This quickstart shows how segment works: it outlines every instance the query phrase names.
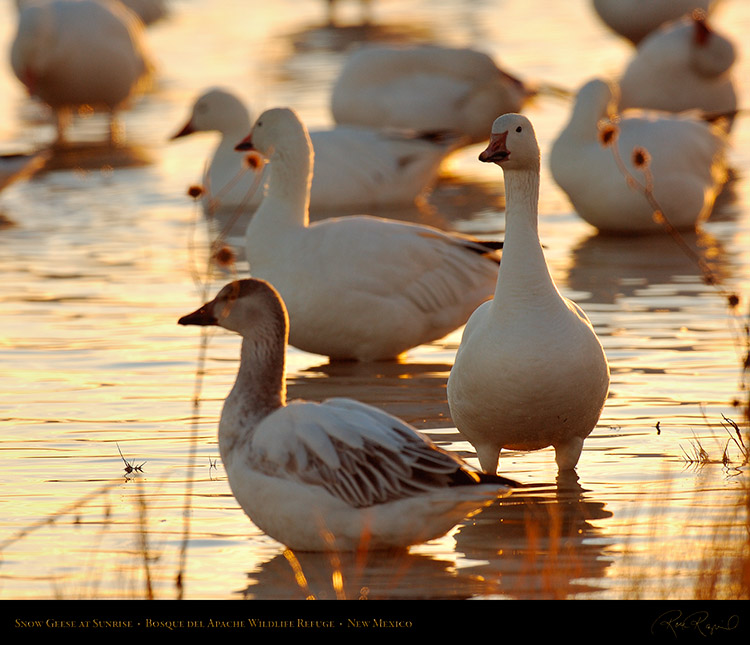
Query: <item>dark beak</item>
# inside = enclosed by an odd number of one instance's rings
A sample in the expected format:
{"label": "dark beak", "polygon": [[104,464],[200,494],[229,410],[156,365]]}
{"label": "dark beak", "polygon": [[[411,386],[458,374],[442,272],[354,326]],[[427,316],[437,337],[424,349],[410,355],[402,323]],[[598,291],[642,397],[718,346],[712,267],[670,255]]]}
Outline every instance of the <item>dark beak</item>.
{"label": "dark beak", "polygon": [[501,163],[509,158],[510,152],[507,148],[506,143],[508,132],[506,131],[502,133],[492,133],[488,146],[479,156],[480,161],[488,163]]}
{"label": "dark beak", "polygon": [[178,324],[183,325],[195,325],[204,326],[217,325],[218,321],[213,312],[213,303],[211,302],[204,305],[195,311],[182,317],[178,320]]}
{"label": "dark beak", "polygon": [[249,135],[235,146],[235,151],[255,151],[256,149],[252,142],[252,133]]}
{"label": "dark beak", "polygon": [[183,137],[187,136],[194,133],[194,131],[191,120],[190,122],[189,120],[181,130],[170,137],[170,140],[174,140]]}

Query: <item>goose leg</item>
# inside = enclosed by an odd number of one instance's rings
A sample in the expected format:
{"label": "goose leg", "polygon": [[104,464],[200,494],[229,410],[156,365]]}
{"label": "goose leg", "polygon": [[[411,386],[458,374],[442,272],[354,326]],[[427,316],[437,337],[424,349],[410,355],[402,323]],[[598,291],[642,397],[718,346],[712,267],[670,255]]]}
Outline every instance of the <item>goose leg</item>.
{"label": "goose leg", "polygon": [[122,143],[124,135],[124,129],[116,113],[114,112],[110,113],[109,127],[109,133],[110,143],[112,146],[116,146]]}
{"label": "goose leg", "polygon": [[476,450],[480,465],[483,471],[490,474],[496,474],[500,455],[500,448],[492,446],[476,446]]}
{"label": "goose leg", "polygon": [[554,446],[555,450],[555,456],[556,462],[560,471],[571,470],[575,469],[581,454],[583,446],[583,439],[580,437],[573,437],[568,441]]}
{"label": "goose leg", "polygon": [[66,107],[56,108],[55,113],[56,126],[57,134],[56,145],[63,145],[67,142],[66,133],[72,119],[71,110]]}

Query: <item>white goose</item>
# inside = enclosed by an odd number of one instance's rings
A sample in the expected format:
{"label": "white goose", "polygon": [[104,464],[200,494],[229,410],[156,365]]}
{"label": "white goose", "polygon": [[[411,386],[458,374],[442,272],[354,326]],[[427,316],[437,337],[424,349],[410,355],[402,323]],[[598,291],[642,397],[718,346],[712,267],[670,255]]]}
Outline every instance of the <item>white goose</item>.
{"label": "white goose", "polygon": [[[134,12],[143,23],[148,26],[165,18],[168,14],[167,0],[111,0],[120,2],[130,10]],[[19,10],[31,4],[37,4],[41,2],[47,2],[51,0],[15,0],[17,8]]]}
{"label": "white goose", "polygon": [[292,109],[274,108],[261,114],[249,135],[237,148],[256,150],[270,159],[270,173],[265,197],[246,230],[246,250],[252,276],[270,281],[280,292],[288,308],[291,322],[290,343],[300,349],[337,359],[374,360],[393,359],[409,349],[440,338],[462,325],[477,305],[492,296],[499,260],[495,250],[480,242],[429,227],[369,216],[348,216],[309,223],[308,209],[313,165],[313,150],[306,128]]}
{"label": "white goose", "polygon": [[392,127],[428,131],[449,131],[466,135],[468,144],[485,141],[494,117],[499,113],[519,110],[534,92],[519,80],[502,71],[487,54],[467,48],[455,48],[435,45],[395,46],[365,46],[354,51],[348,59],[334,85],[331,104],[333,117],[337,123],[355,124],[373,127]]}
{"label": "white goose", "polygon": [[709,27],[705,19],[700,16],[688,16],[666,24],[642,41],[620,78],[620,109],[634,107],[678,112],[695,109],[711,113],[731,113],[737,109],[737,96],[733,76],[733,68],[736,58],[735,47],[729,39]]}
{"label": "white goose", "polygon": [[614,31],[635,44],[639,43],[645,37],[665,23],[679,18],[696,10],[700,10],[707,14],[711,13],[719,3],[719,0],[593,0],[593,6],[596,12],[605,24]]}
{"label": "white goose", "polygon": [[[352,209],[359,210],[411,204],[427,193],[436,180],[441,163],[457,146],[458,139],[412,136],[402,133],[379,131],[370,128],[340,126],[330,129],[310,132],[316,159],[316,166],[311,188],[311,210],[318,212]],[[176,139],[196,132],[219,131],[221,138],[208,167],[205,179],[207,189],[204,200],[204,208],[256,210],[264,191],[255,189],[264,182],[255,176],[263,169],[249,167],[244,156],[235,150],[235,145],[247,135],[253,125],[247,108],[235,94],[220,88],[213,88],[202,94],[194,103],[191,115],[183,128],[171,138]]]}
{"label": "white goose", "polygon": [[[726,128],[719,123],[713,124],[691,115],[639,110],[627,110],[617,117],[614,113],[616,102],[616,85],[594,78],[580,89],[569,121],[552,146],[549,163],[553,178],[566,193],[578,214],[602,232],[633,234],[665,231],[664,225],[654,219],[655,206],[642,190],[630,185],[618,163],[612,146],[617,146],[618,155],[630,174],[644,186],[651,184],[651,192],[668,222],[677,230],[693,230],[708,217],[726,179]],[[633,155],[638,148],[648,151],[648,165],[637,169]],[[610,122],[614,136],[608,147],[602,141],[602,125]]]}
{"label": "white goose", "polygon": [[481,161],[500,165],[504,173],[506,197],[506,233],[503,256],[494,298],[477,309],[467,323],[448,382],[447,392],[451,415],[460,433],[475,446],[483,471],[496,472],[501,449],[534,450],[554,446],[558,468],[562,471],[573,469],[577,465],[584,441],[597,423],[608,393],[609,369],[602,347],[587,317],[577,305],[560,294],[549,272],[538,235],[539,150],[532,124],[523,115],[509,114],[498,118],[493,125],[489,146],[480,156]]}
{"label": "white goose", "polygon": [[97,0],[52,0],[22,6],[18,26],[11,50],[11,65],[15,74],[31,94],[49,105],[57,115],[58,141],[63,141],[66,128],[75,109],[81,106],[88,106],[110,112],[111,138],[117,138],[115,114],[132,98],[150,75],[153,68],[145,41],[143,24],[134,13],[119,3],[104,3]]}
{"label": "white goose", "polygon": [[242,335],[241,359],[237,379],[224,404],[219,425],[219,449],[232,491],[243,510],[261,530],[294,550],[317,551],[400,548],[442,536],[463,518],[509,492],[516,483],[501,477],[487,477],[473,471],[457,457],[441,449],[404,422],[375,408],[350,399],[332,399],[322,403],[295,401],[287,404],[285,398],[285,354],[288,325],[284,305],[276,290],[263,280],[247,279],[227,284],[212,301],[178,321],[184,325],[218,325]]}

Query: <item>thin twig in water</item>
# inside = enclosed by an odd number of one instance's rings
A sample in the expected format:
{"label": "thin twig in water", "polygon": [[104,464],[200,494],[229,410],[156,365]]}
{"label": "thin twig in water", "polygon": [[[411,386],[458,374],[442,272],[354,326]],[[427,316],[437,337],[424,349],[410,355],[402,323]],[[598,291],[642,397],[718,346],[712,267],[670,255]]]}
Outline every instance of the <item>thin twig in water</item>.
{"label": "thin twig in water", "polygon": [[691,260],[695,262],[702,274],[706,283],[717,288],[726,298],[732,309],[740,302],[736,294],[725,293],[711,268],[700,255],[691,248],[677,229],[672,225],[655,196],[653,190],[653,178],[650,167],[650,154],[646,148],[638,146],[633,151],[633,165],[644,173],[644,182],[639,181],[628,169],[621,156],[617,143],[619,130],[617,124],[618,116],[613,116],[610,121],[600,125],[600,142],[611,149],[614,160],[629,186],[643,194],[652,208],[654,221],[659,223]]}
{"label": "thin twig in water", "polygon": [[[183,515],[183,533],[180,550],[179,567],[175,582],[179,599],[184,598],[185,584],[185,574],[190,531],[191,502],[194,483],[193,474],[197,451],[201,395],[209,335],[207,328],[202,326],[193,397],[192,399],[193,411],[191,426],[190,445],[187,468],[187,477]],[[265,162],[260,155],[254,154],[246,158],[247,167],[256,170],[255,179],[245,196],[243,203],[238,206],[230,220],[219,233],[217,237],[210,242],[205,276],[202,280],[198,272],[194,272],[194,278],[201,291],[200,296],[202,303],[208,299],[208,290],[213,274],[213,269],[217,264],[236,273],[235,258],[234,254],[225,244],[225,238],[243,212],[243,205],[248,202],[261,183],[262,169]],[[209,230],[215,214],[214,210],[220,199],[208,197],[209,208],[206,217]],[[192,187],[188,193],[197,201],[203,194],[203,187]],[[194,251],[194,244],[190,244],[189,250]],[[237,182],[242,172],[235,178]],[[204,171],[204,178],[209,177]]]}
{"label": "thin twig in water", "polygon": [[144,461],[141,465],[134,465],[128,462],[124,457],[119,447],[119,444],[116,443],[116,446],[120,455],[125,465],[124,471],[125,469],[126,476],[134,472],[143,472],[142,468],[147,462]]}
{"label": "thin twig in water", "polygon": [[691,443],[693,451],[692,455],[688,454],[684,447],[680,446],[687,462],[691,464],[703,465],[710,462],[710,455],[703,447],[698,439],[694,434],[695,441]]}
{"label": "thin twig in water", "polygon": [[[629,186],[643,194],[652,208],[654,220],[659,223],[690,259],[694,261],[701,272],[705,283],[713,287],[725,298],[731,312],[733,321],[737,321],[737,311],[740,300],[739,296],[722,288],[718,279],[704,258],[691,248],[680,233],[671,223],[665,214],[653,192],[653,178],[650,167],[650,154],[646,148],[636,147],[632,152],[632,163],[644,174],[644,182],[639,181],[629,170],[621,157],[617,143],[619,131],[617,124],[619,115],[612,115],[609,119],[599,124],[599,140],[602,145],[611,149],[615,161]],[[750,375],[750,326],[746,320],[744,326],[744,353],[742,359],[742,373],[739,389],[745,392],[750,392],[747,380]],[[750,393],[744,409],[746,422],[750,425]],[[734,405],[738,406],[739,402],[735,400]]]}

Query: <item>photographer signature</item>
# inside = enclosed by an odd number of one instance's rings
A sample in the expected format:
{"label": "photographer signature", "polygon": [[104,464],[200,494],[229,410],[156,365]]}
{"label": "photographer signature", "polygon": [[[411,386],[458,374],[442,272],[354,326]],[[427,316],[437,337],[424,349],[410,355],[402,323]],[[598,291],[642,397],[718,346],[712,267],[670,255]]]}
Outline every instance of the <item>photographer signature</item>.
{"label": "photographer signature", "polygon": [[676,638],[682,633],[690,631],[695,632],[701,636],[708,637],[720,632],[727,632],[737,629],[739,625],[739,616],[734,614],[722,622],[710,620],[708,611],[695,611],[685,615],[679,610],[670,610],[660,615],[653,623],[651,627],[651,633],[655,634],[659,632],[671,632]]}

